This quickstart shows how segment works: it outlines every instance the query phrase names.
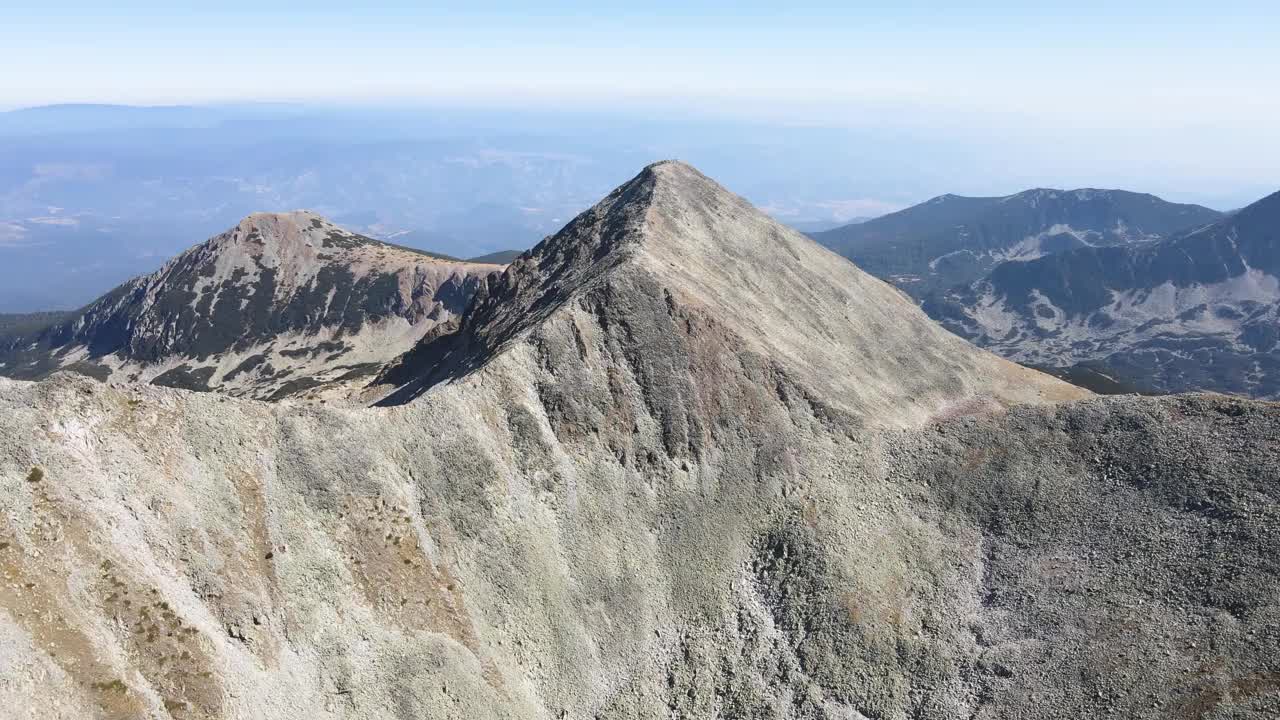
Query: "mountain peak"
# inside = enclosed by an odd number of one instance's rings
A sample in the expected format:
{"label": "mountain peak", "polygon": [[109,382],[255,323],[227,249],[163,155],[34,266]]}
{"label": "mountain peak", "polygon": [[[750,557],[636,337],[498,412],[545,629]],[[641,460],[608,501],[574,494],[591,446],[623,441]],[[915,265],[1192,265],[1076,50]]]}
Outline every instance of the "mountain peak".
{"label": "mountain peak", "polygon": [[279,248],[289,246],[296,251],[302,247],[315,249],[327,247],[338,249],[350,249],[358,246],[376,244],[378,241],[346,231],[313,211],[295,210],[286,212],[256,212],[245,217],[231,229],[209,241],[213,246],[238,245]]}
{"label": "mountain peak", "polygon": [[280,213],[253,213],[230,229],[173,258],[157,272],[127,282],[37,338],[24,339],[22,352],[0,348],[0,366],[19,377],[37,377],[59,367],[72,367],[104,377],[118,376],[198,390],[214,389],[263,398],[282,397],[359,371],[369,373],[411,348],[429,329],[460,314],[485,278],[501,266],[450,260],[368,238],[342,229],[314,212],[300,210]]}
{"label": "mountain peak", "polygon": [[693,166],[684,161],[674,158],[670,158],[653,162],[643,168],[639,176],[643,176],[650,173],[687,170],[702,175]]}
{"label": "mountain peak", "polygon": [[[780,224],[684,162],[668,161],[650,165],[510,266],[479,292],[454,333],[429,338],[381,380],[398,388],[385,403],[406,403],[437,384],[457,379],[527,346],[546,347],[564,337],[580,336],[579,352],[591,356],[590,342],[610,342],[614,353],[657,363],[651,372],[668,373],[659,366],[673,358],[712,353],[704,360],[714,366],[731,356],[752,367],[761,364],[870,423],[913,423],[953,402],[982,393],[986,402],[1025,401],[1074,395],[1076,389],[977,350],[929,321],[908,298],[795,231]],[[667,352],[671,344],[687,343],[696,347]]]}
{"label": "mountain peak", "polygon": [[236,229],[246,232],[288,228],[301,229],[324,226],[336,227],[326,219],[317,213],[303,209],[281,212],[255,212],[245,217],[237,224]]}
{"label": "mountain peak", "polygon": [[618,188],[610,197],[626,198],[629,203],[639,203],[647,206],[645,223],[661,216],[688,210],[690,204],[713,202],[726,203],[754,212],[758,212],[744,200],[701,172],[693,166],[681,160],[669,159],[652,163],[644,168],[634,178]]}
{"label": "mountain peak", "polygon": [[646,166],[633,178],[620,186],[599,202],[573,219],[560,231],[533,248],[518,263],[526,283],[536,274],[541,280],[554,281],[557,292],[568,293],[633,257],[639,248],[670,242],[685,244],[693,242],[717,244],[726,239],[697,233],[681,233],[677,225],[701,213],[763,217],[754,207],[687,163],[677,160],[663,160]]}
{"label": "mountain peak", "polygon": [[664,160],[647,166],[637,179],[652,176],[655,189],[653,200],[655,206],[660,207],[673,203],[705,202],[713,198],[747,208],[754,213],[759,213],[745,201],[691,165],[680,160]]}
{"label": "mountain peak", "polygon": [[1010,195],[1001,199],[1002,202],[1027,202],[1034,204],[1040,201],[1056,199],[1063,195],[1067,195],[1067,191],[1051,188],[1034,188]]}
{"label": "mountain peak", "polygon": [[1035,188],[1022,191],[1002,198],[1003,201],[1022,200],[1055,199],[1084,201],[1101,200],[1113,200],[1120,196],[1139,197],[1160,203],[1160,199],[1153,195],[1122,190],[1086,187],[1073,189],[1047,188]]}

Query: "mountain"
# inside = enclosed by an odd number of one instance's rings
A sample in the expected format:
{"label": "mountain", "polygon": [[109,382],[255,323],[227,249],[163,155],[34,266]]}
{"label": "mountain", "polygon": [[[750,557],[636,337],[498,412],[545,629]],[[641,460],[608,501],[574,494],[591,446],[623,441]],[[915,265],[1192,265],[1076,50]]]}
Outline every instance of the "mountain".
{"label": "mountain", "polygon": [[953,330],[1003,355],[1027,363],[1058,366],[1086,365],[1149,391],[1172,392],[1201,389],[1280,398],[1280,193],[1276,193],[1212,224],[1165,240],[1122,247],[1088,247],[1048,256],[1030,262],[1001,264],[986,278],[926,303],[926,308]]}
{"label": "mountain", "polygon": [[[547,353],[573,336],[581,339],[557,351],[582,356],[578,344],[597,339],[610,353],[603,363],[623,363],[645,343],[664,355],[654,367],[635,370],[667,376],[675,369],[668,364],[709,353],[699,369],[712,369],[714,353],[751,353],[759,358],[787,358],[785,365],[754,359],[775,382],[797,382],[851,414],[881,423],[921,419],[949,398],[1012,403],[1071,396],[1076,389],[981,352],[941,329],[900,292],[837,258],[799,233],[781,225],[687,165],[672,162],[653,165],[524,255],[480,288],[455,333],[431,333],[384,378],[400,387],[393,402],[411,398],[433,385],[486,364],[517,339]],[[714,387],[714,378],[695,376],[690,387],[672,392],[697,394],[699,385]]]}
{"label": "mountain", "polygon": [[1079,247],[1121,245],[1161,238],[1171,233],[1216,221],[1222,214],[1200,206],[1170,203],[1151,195],[1115,190],[1078,189],[1072,190],[1034,189],[1003,197],[966,197],[948,194],[886,216],[812,235],[817,241],[843,255],[868,272],[891,282],[919,299],[934,291],[978,280],[998,264],[1010,260],[1023,261]]}
{"label": "mountain", "polygon": [[499,265],[465,263],[377,241],[342,230],[314,213],[253,214],[231,229],[178,256],[155,273],[128,281],[79,311],[54,320],[42,328],[0,336],[0,373],[18,378],[37,378],[59,369],[76,370],[102,379],[139,381],[198,390],[216,389],[232,394],[278,398],[336,381],[367,375],[409,348],[433,326],[460,313],[485,276],[501,269]]}
{"label": "mountain", "polygon": [[0,606],[1,708],[34,708],[35,718],[520,718],[885,718],[1274,717],[1280,682],[1280,547],[1274,529],[1280,521],[1280,407],[1221,396],[1100,398],[977,349],[930,323],[906,296],[765,216],[686,165],[653,165],[499,274],[486,276],[462,317],[438,326],[375,385],[386,408],[267,402],[58,373],[38,383],[0,379]]}

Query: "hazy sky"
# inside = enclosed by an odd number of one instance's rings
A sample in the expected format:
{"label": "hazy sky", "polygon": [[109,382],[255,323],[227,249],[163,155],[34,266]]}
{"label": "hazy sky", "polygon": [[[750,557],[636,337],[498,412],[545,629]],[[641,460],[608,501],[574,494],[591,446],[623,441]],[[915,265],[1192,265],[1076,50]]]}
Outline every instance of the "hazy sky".
{"label": "hazy sky", "polygon": [[930,128],[997,141],[1002,137],[1031,144],[1053,141],[1068,155],[1076,148],[1105,153],[1130,167],[1155,162],[1152,173],[1191,173],[1203,183],[1232,181],[1270,184],[1280,163],[1280,90],[1280,4],[1272,2],[1101,2],[1078,0],[1047,9],[1028,2],[945,3],[901,2],[807,4],[652,0],[646,3],[566,2],[457,3],[222,2],[219,10],[182,8],[175,2],[19,2],[0,11],[0,47],[5,48],[7,70],[0,74],[0,107],[63,102],[176,103],[236,100],[447,100],[471,103],[629,107],[708,113],[824,125]]}

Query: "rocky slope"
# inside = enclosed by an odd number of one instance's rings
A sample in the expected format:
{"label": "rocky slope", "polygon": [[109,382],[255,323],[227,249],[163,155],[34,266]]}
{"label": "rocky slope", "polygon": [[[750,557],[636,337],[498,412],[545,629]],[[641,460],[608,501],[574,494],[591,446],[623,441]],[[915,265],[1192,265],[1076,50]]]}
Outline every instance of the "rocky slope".
{"label": "rocky slope", "polygon": [[440,331],[385,377],[395,406],[360,409],[265,403],[151,386],[111,387],[65,373],[40,383],[0,381],[0,708],[29,708],[35,718],[887,718],[1272,717],[1280,708],[1277,538],[1280,407],[1223,398],[1090,398],[1079,390],[985,354],[929,324],[907,298],[766,219],[685,165],[654,165],[484,287],[453,332]]}
{"label": "rocky slope", "polygon": [[1058,366],[1085,365],[1146,390],[1163,392],[1202,389],[1272,398],[1280,397],[1280,193],[1276,193],[1215,223],[1162,241],[1123,247],[1090,247],[1044,257],[1032,262],[1001,264],[985,279],[926,302],[926,309],[955,331],[1003,355],[1027,363]]}
{"label": "rocky slope", "polygon": [[0,374],[21,378],[38,378],[58,369],[71,369],[103,379],[124,380],[274,399],[307,391],[347,378],[369,375],[408,349],[435,325],[460,313],[485,276],[500,271],[502,266],[448,260],[352,234],[309,212],[251,215],[234,228],[178,256],[159,271],[124,284],[82,310],[41,329],[0,338]]}
{"label": "rocky slope", "polygon": [[978,280],[1001,262],[1031,260],[1048,254],[1081,247],[1122,245],[1165,237],[1174,232],[1204,225],[1220,218],[1222,214],[1200,206],[1170,203],[1151,195],[1115,190],[1080,189],[1074,190],[1033,189],[1004,197],[965,197],[947,194],[916,206],[869,221],[814,234],[814,238],[872,274],[892,282],[919,299],[934,291]]}

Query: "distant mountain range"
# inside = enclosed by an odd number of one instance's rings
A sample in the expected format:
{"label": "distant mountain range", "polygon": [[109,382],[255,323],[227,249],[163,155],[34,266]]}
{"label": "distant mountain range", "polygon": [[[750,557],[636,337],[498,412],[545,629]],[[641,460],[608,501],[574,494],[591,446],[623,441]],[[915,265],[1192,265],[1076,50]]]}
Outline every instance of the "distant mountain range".
{"label": "distant mountain range", "polygon": [[1162,240],[1122,246],[1076,248],[1025,262],[1003,262],[983,279],[927,299],[924,308],[952,330],[1012,359],[1031,364],[1088,367],[1144,390],[1170,392],[1204,389],[1280,398],[1280,192],[1215,222]]}
{"label": "distant mountain range", "polygon": [[1062,190],[1034,189],[1003,197],[981,198],[944,195],[916,206],[866,222],[812,234],[814,238],[916,298],[926,312],[954,332],[1004,356],[1103,392],[1177,392],[1211,390],[1268,398],[1280,396],[1280,193],[1226,214],[1200,206],[1171,203],[1151,195],[1115,190]]}
{"label": "distant mountain range", "polygon": [[105,379],[122,379],[197,390],[218,389],[229,394],[275,399],[368,375],[413,346],[428,330],[460,313],[486,277],[503,269],[499,263],[471,263],[377,241],[339,228],[313,212],[255,213],[231,229],[177,256],[157,272],[128,281],[77,312],[0,317],[0,374],[20,378],[38,378],[63,368]]}
{"label": "distant mountain range", "polygon": [[1003,197],[965,197],[947,194],[889,215],[823,232],[812,233],[812,237],[872,273],[895,284],[918,299],[934,291],[978,280],[1001,262],[1031,259],[1079,247],[1120,245],[1157,239],[1177,231],[1218,220],[1222,213],[1201,206],[1170,203],[1152,195],[1116,190],[1077,189],[1073,190],[1034,189]]}

